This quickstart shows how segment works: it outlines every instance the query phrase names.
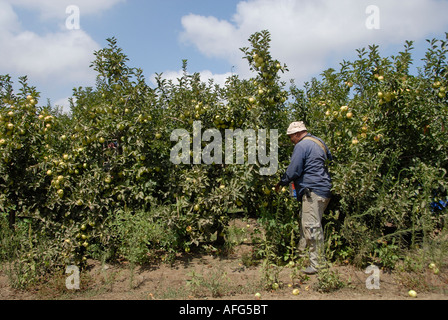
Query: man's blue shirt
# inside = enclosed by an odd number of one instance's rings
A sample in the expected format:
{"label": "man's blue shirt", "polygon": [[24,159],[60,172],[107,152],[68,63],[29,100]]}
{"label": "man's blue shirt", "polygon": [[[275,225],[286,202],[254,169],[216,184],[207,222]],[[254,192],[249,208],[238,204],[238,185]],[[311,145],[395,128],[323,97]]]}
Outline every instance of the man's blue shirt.
{"label": "man's blue shirt", "polygon": [[280,185],[286,186],[293,181],[295,188],[298,192],[298,199],[301,199],[304,193],[304,189],[308,188],[313,192],[322,197],[327,198],[331,198],[331,192],[332,184],[330,175],[326,167],[326,160],[332,160],[331,152],[322,140],[310,134],[306,136],[318,139],[325,146],[327,153],[315,142],[311,140],[303,139],[296,144],[291,158],[291,162],[281,180]]}

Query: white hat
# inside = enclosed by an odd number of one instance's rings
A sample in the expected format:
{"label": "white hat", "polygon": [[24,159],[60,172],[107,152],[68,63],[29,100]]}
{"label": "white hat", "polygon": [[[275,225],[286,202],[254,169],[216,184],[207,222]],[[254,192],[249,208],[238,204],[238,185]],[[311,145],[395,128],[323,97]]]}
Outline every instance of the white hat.
{"label": "white hat", "polygon": [[287,135],[291,135],[296,133],[299,132],[303,131],[307,131],[307,129],[302,121],[298,122],[295,122],[291,123],[287,131]]}

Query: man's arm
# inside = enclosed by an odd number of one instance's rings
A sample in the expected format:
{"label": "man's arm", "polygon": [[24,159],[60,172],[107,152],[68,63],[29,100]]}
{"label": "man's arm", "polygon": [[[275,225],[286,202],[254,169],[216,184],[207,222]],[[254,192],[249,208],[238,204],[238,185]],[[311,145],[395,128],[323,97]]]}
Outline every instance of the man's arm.
{"label": "man's arm", "polygon": [[279,182],[276,187],[277,191],[281,186],[286,186],[290,184],[292,182],[298,179],[301,175],[303,170],[304,156],[304,151],[302,147],[298,145],[296,145],[293,154],[291,158],[291,162],[286,171]]}

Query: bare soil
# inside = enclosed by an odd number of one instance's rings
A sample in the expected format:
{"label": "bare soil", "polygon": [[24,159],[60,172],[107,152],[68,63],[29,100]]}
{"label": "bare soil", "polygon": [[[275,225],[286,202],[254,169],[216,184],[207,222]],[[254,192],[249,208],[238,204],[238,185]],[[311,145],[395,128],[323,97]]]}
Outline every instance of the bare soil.
{"label": "bare soil", "polygon": [[[112,264],[104,264],[94,260],[89,260],[87,270],[81,272],[79,290],[67,290],[66,285],[67,274],[54,276],[43,284],[38,285],[25,291],[12,288],[5,268],[0,268],[0,300],[241,300],[254,301],[256,292],[261,294],[261,300],[439,300],[448,300],[448,268],[441,268],[437,275],[429,268],[421,273],[407,273],[403,271],[387,272],[381,271],[379,281],[380,289],[367,289],[366,284],[369,274],[350,265],[333,265],[330,271],[336,276],[342,287],[331,292],[323,292],[316,287],[320,280],[318,275],[304,276],[298,267],[283,267],[266,270],[261,262],[251,266],[243,262],[242,257],[253,249],[248,241],[235,246],[230,254],[220,255],[207,253],[185,253],[177,256],[171,264],[159,260],[149,265],[132,267],[128,262],[123,261]],[[277,276],[278,289],[268,288],[266,278],[270,275]],[[417,298],[410,298],[408,292],[411,288],[417,292]],[[296,296],[292,293],[294,289],[300,290]]]}

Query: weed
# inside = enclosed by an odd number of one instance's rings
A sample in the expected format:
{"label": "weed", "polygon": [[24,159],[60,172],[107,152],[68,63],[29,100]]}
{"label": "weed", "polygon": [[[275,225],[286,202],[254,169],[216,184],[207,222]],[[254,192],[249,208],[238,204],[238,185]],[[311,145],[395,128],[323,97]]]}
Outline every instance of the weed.
{"label": "weed", "polygon": [[328,293],[336,291],[346,286],[346,283],[340,279],[339,273],[336,271],[330,270],[330,268],[324,268],[318,272],[317,281],[314,285],[314,289],[319,292]]}
{"label": "weed", "polygon": [[221,270],[214,270],[204,275],[204,274],[197,273],[193,270],[187,275],[191,278],[187,282],[187,287],[192,295],[196,297],[205,297],[210,295],[215,298],[224,296],[228,291],[229,293],[230,285],[229,280],[226,273]]}

